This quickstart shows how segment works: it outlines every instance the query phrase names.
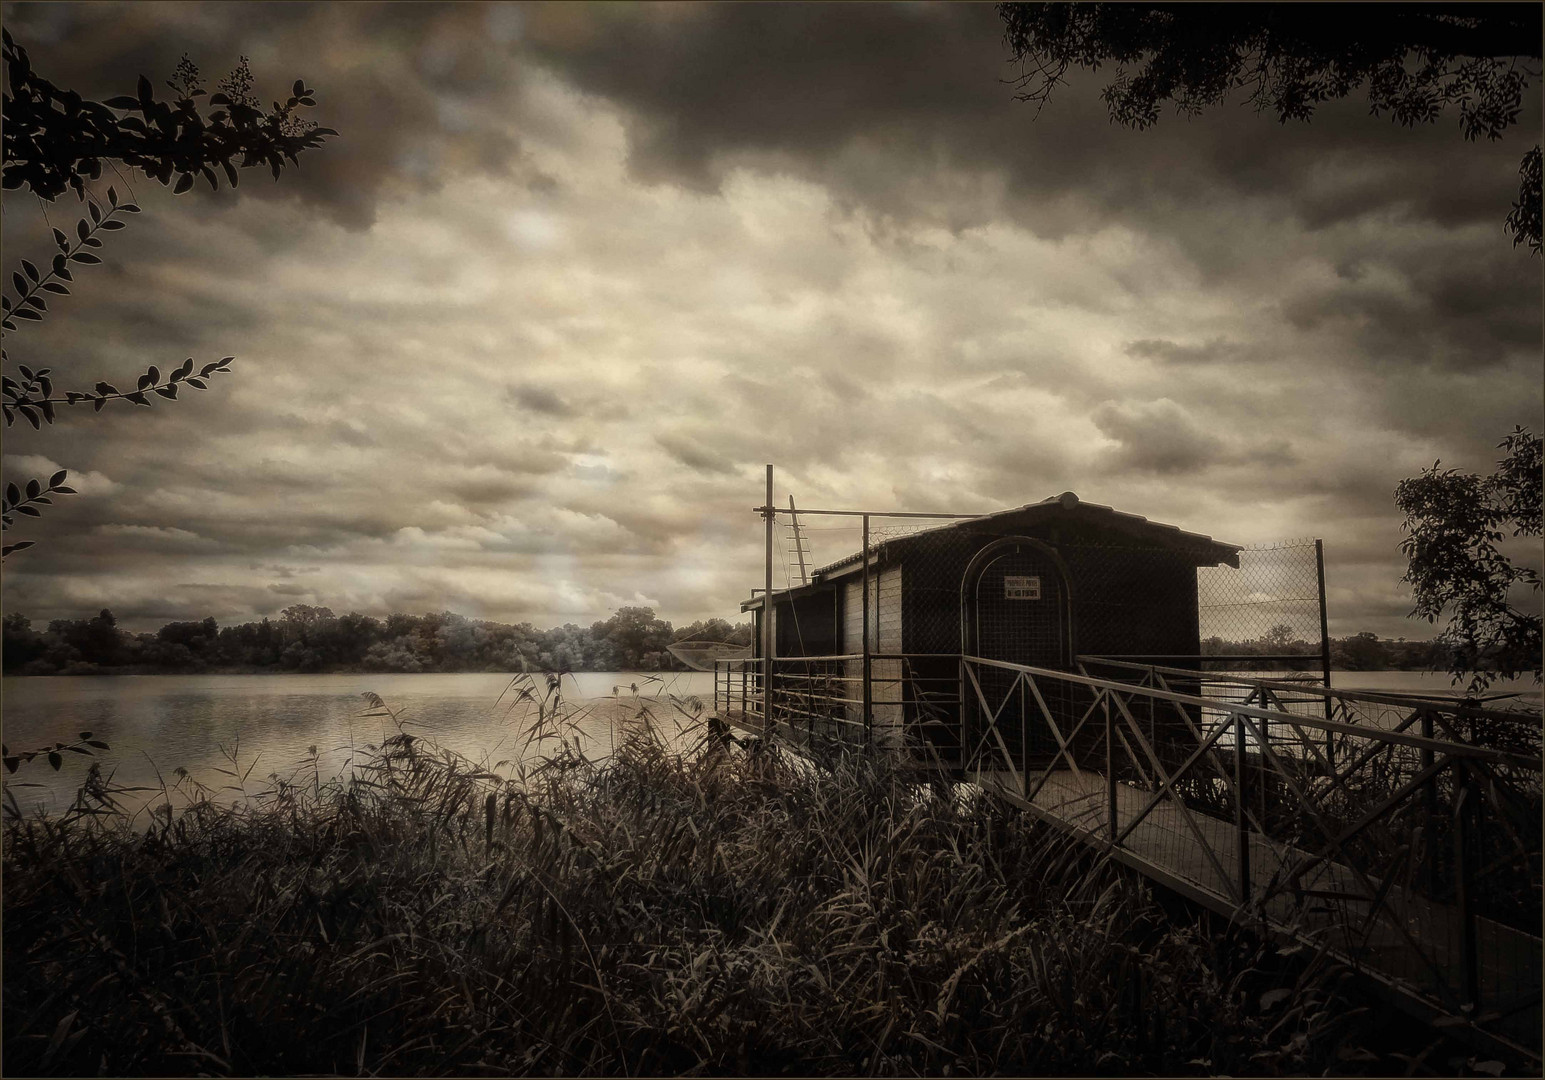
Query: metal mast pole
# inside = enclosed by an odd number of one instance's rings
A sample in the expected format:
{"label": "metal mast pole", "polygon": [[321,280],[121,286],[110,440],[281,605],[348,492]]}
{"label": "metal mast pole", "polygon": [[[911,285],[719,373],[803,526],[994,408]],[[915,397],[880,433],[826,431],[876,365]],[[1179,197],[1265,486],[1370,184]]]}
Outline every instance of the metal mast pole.
{"label": "metal mast pole", "polygon": [[773,641],[772,620],[773,616],[772,587],[775,514],[773,503],[773,465],[769,462],[766,466],[766,497],[764,503],[765,531],[765,573],[764,604],[762,614],[763,698],[763,713],[764,733],[770,736],[772,732],[772,663]]}
{"label": "metal mast pole", "polygon": [[866,745],[872,741],[872,707],[870,613],[870,571],[869,566],[870,518],[867,513],[862,518],[862,632],[861,636],[862,650],[862,683],[863,717]]}

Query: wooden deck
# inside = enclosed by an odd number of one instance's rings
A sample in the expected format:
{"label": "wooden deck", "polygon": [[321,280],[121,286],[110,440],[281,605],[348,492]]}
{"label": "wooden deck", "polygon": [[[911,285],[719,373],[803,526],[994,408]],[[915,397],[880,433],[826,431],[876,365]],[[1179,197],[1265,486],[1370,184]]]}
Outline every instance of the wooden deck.
{"label": "wooden deck", "polygon": [[[1366,885],[1345,865],[1325,861],[1305,874],[1296,891],[1281,886],[1287,869],[1310,855],[1254,832],[1249,833],[1250,907],[1239,904],[1238,836],[1233,823],[1194,812],[1187,815],[1171,802],[1162,800],[1126,835],[1111,857],[1218,913],[1243,919],[1266,919],[1272,932],[1327,949],[1365,974],[1409,997],[1455,1000],[1462,985],[1460,914],[1453,907],[1431,902],[1395,884],[1371,880],[1374,890],[1385,889],[1382,904],[1375,904]],[[1485,1012],[1503,1014],[1488,1024],[1491,1030],[1537,1055],[1541,1037],[1541,939],[1482,918],[1476,921],[1480,987]],[[1109,849],[1108,790],[1104,775],[1090,770],[1056,770],[1027,802],[1021,780],[1009,772],[971,772],[966,778],[1002,795],[1007,801],[1098,848]],[[1150,793],[1122,784],[1116,786],[1118,831],[1136,819],[1150,798]],[[1034,788],[1041,775],[1032,773],[1029,787]],[[1422,1013],[1420,1000],[1406,1002]]]}

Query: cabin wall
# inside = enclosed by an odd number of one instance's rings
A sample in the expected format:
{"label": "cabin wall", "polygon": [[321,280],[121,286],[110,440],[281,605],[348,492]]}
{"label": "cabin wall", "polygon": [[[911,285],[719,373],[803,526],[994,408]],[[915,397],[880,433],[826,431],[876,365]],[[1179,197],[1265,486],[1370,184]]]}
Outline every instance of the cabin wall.
{"label": "cabin wall", "polygon": [[[869,586],[869,629],[871,653],[902,652],[904,623],[903,602],[903,569],[898,564],[871,571]],[[878,745],[899,745],[903,714],[902,701],[902,662],[898,660],[874,659],[871,663],[871,687],[875,738]],[[842,631],[838,652],[842,654],[863,653],[863,582],[861,574],[854,574],[844,582],[840,615]],[[861,659],[845,661],[846,695],[861,703],[863,666]],[[862,709],[860,704],[848,706],[847,717],[855,722],[861,720]]]}
{"label": "cabin wall", "polygon": [[837,651],[837,596],[835,590],[827,589],[796,597],[791,601],[782,601],[775,604],[774,628],[776,635],[775,655],[779,657],[834,655]]}

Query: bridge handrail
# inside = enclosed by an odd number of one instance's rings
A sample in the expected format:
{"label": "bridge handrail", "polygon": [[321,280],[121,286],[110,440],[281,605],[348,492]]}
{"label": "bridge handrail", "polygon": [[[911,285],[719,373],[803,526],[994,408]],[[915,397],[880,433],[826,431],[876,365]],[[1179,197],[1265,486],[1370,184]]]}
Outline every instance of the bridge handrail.
{"label": "bridge handrail", "polygon": [[[1307,682],[1295,682],[1294,689],[1305,693],[1347,701],[1362,701],[1401,707],[1428,706],[1458,717],[1517,721],[1535,719],[1534,714],[1483,708],[1421,695],[1387,694],[1371,691],[1330,688]],[[1186,677],[1206,676],[1209,681],[1238,685],[1278,687],[1283,680],[1258,680],[1214,672],[1121,660],[1088,654],[1077,657],[1078,661],[1130,668]],[[1212,659],[1203,655],[1200,660]]]}
{"label": "bridge handrail", "polygon": [[[1267,709],[1116,681],[1077,675],[1068,672],[976,657],[962,654],[962,662],[1058,680],[1103,690],[1137,694],[1155,699],[1194,705],[1223,712],[1340,733],[1412,748],[1437,751],[1449,755],[1540,772],[1542,767],[1540,759],[1460,742],[1435,739]],[[1197,672],[1178,668],[1185,676],[1196,676]],[[1434,708],[1444,709],[1442,702],[1434,702]]]}

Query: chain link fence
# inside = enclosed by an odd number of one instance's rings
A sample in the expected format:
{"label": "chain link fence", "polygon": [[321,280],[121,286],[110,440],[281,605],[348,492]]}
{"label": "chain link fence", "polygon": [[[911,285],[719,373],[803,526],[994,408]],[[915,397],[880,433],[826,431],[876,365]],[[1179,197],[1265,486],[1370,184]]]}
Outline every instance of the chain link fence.
{"label": "chain link fence", "polygon": [[[1198,622],[1202,655],[1245,657],[1208,666],[1264,671],[1318,668],[1323,648],[1319,549],[1314,539],[1298,539],[1245,547],[1239,554],[1240,567],[1204,567],[1197,570]],[[1250,657],[1305,655],[1306,665],[1276,659],[1253,661]]]}

